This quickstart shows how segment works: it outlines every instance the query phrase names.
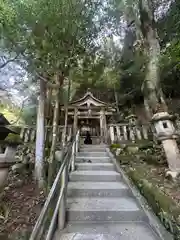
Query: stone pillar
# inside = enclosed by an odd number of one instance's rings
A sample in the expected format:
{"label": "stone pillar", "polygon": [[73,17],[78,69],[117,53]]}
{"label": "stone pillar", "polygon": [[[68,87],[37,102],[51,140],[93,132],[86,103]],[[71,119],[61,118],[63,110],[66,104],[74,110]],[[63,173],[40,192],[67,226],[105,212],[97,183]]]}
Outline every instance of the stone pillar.
{"label": "stone pillar", "polygon": [[138,126],[135,127],[137,138],[139,140],[141,140],[142,139],[141,132]]}
{"label": "stone pillar", "polygon": [[121,135],[120,126],[117,125],[116,127],[117,137],[119,141],[123,140],[121,139]]}
{"label": "stone pillar", "polygon": [[132,142],[136,142],[135,141],[134,129],[133,126],[129,126],[130,138],[131,141],[132,139]]}
{"label": "stone pillar", "polygon": [[146,126],[144,125],[142,125],[142,130],[144,139],[148,139],[148,131]]}
{"label": "stone pillar", "polygon": [[128,140],[127,131],[127,126],[125,124],[123,127],[123,133],[125,142],[126,141]]}
{"label": "stone pillar", "polygon": [[77,131],[77,129],[78,125],[77,127],[78,121],[78,110],[76,107],[74,110],[74,117],[73,130],[73,134],[75,135]]}
{"label": "stone pillar", "polygon": [[29,142],[29,137],[30,139],[29,135],[30,137],[30,129],[28,128],[26,128],[24,139],[24,140],[25,143]]}
{"label": "stone pillar", "polygon": [[114,131],[114,126],[112,126],[114,125],[110,126],[110,135],[111,143],[113,144],[115,140]]}
{"label": "stone pillar", "polygon": [[104,109],[101,109],[100,114],[100,137],[101,143],[107,142],[107,124],[106,120],[105,111]]}
{"label": "stone pillar", "polygon": [[180,154],[176,141],[177,136],[173,123],[173,119],[174,117],[166,112],[161,112],[156,114],[155,114],[152,119],[155,129],[157,138],[162,142],[162,144],[167,160],[170,171],[171,172],[169,172],[172,177],[176,177],[180,172]]}
{"label": "stone pillar", "polygon": [[[33,129],[32,128],[31,137],[30,141],[33,142],[35,141],[36,137],[36,131],[37,130]],[[46,139],[46,138],[45,137],[45,139]]]}

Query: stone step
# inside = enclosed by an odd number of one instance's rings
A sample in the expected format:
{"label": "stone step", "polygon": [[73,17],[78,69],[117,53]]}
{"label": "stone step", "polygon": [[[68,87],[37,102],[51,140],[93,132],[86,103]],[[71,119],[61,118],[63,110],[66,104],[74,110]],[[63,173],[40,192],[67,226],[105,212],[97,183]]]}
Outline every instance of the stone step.
{"label": "stone step", "polygon": [[99,170],[104,171],[104,170],[108,171],[111,170],[115,170],[115,166],[111,163],[77,163],[76,165],[76,169],[79,170],[97,170],[97,171]]}
{"label": "stone step", "polygon": [[113,182],[120,181],[121,179],[121,175],[118,173],[114,171],[75,171],[70,174],[69,179],[71,181],[80,181],[97,182]]}
{"label": "stone step", "polygon": [[92,144],[88,145],[84,144],[85,145],[81,145],[81,148],[88,148],[95,149],[99,148],[104,149],[108,147],[108,145],[104,144]]}
{"label": "stone step", "polygon": [[121,182],[69,182],[68,185],[68,197],[120,197],[131,196],[132,194],[127,185]]}
{"label": "stone step", "polygon": [[67,203],[67,219],[69,222],[76,221],[98,222],[105,221],[140,221],[145,219],[145,215],[139,207],[134,199],[129,197],[123,198],[89,198],[91,197],[83,198],[76,198],[72,197],[74,198],[68,198]]}
{"label": "stone step", "polygon": [[85,151],[81,152],[79,152],[77,156],[79,157],[83,156],[82,157],[84,156],[89,157],[108,157],[108,153],[106,152],[89,152],[88,149],[85,153]]}
{"label": "stone step", "polygon": [[64,230],[63,232],[57,231],[56,235],[54,240],[160,240],[160,239],[149,226],[142,222],[127,222],[123,223],[103,223],[102,224],[94,223],[88,224],[84,223],[78,224],[79,223],[68,224]]}
{"label": "stone step", "polygon": [[106,152],[106,148],[95,148],[97,149],[91,148],[80,148],[80,152],[101,152],[105,153]]}
{"label": "stone step", "polygon": [[81,163],[85,162],[83,163],[87,162],[92,163],[90,162],[95,163],[93,162],[98,163],[111,162],[110,158],[108,157],[93,157],[87,156],[89,157],[85,156],[80,156],[76,157],[76,162],[83,162]]}

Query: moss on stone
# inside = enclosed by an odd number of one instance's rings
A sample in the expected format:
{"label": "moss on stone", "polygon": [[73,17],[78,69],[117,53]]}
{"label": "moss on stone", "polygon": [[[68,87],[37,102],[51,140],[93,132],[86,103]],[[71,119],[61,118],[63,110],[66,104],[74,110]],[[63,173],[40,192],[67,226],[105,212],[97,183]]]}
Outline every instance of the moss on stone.
{"label": "moss on stone", "polygon": [[111,149],[124,148],[124,145],[127,147],[125,148],[132,147],[137,147],[141,150],[145,150],[151,148],[155,147],[154,146],[153,142],[148,140],[140,140],[135,143],[129,142],[125,143],[127,144],[113,144],[110,146]]}
{"label": "moss on stone", "polygon": [[6,138],[5,138],[4,142],[8,144],[17,144],[17,145],[22,143],[22,141],[20,137],[20,135],[11,133],[10,132]]}
{"label": "moss on stone", "polygon": [[121,145],[119,144],[113,144],[109,147],[112,149],[122,148],[121,147]]}

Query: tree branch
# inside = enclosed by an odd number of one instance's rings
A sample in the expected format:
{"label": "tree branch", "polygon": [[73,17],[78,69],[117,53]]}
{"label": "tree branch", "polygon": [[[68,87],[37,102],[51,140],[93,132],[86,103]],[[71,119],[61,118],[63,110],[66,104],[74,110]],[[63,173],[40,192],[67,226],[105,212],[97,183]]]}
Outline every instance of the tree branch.
{"label": "tree branch", "polygon": [[0,69],[4,68],[5,66],[11,62],[13,62],[18,58],[20,54],[17,54],[14,58],[7,60],[7,61],[0,65]]}
{"label": "tree branch", "polygon": [[52,88],[58,88],[62,85],[58,84],[54,84],[49,82],[49,79],[46,78],[41,75],[37,72],[35,72],[38,77],[45,82],[46,82],[47,86],[47,87]]}

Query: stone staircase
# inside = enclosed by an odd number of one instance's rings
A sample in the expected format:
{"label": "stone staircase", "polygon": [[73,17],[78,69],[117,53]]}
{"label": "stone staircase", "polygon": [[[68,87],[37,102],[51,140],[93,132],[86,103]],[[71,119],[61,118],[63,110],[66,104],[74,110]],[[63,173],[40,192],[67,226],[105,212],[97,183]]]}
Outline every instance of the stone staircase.
{"label": "stone staircase", "polygon": [[57,231],[54,240],[156,240],[165,239],[159,237],[148,224],[147,217],[140,205],[132,193],[131,189],[128,186],[123,180],[122,176],[116,171],[115,166],[112,162],[106,151],[106,145],[94,145],[89,146],[83,146],[76,160],[76,171],[72,172],[69,179],[67,196],[68,194],[67,207],[67,223],[66,228],[62,231]]}

